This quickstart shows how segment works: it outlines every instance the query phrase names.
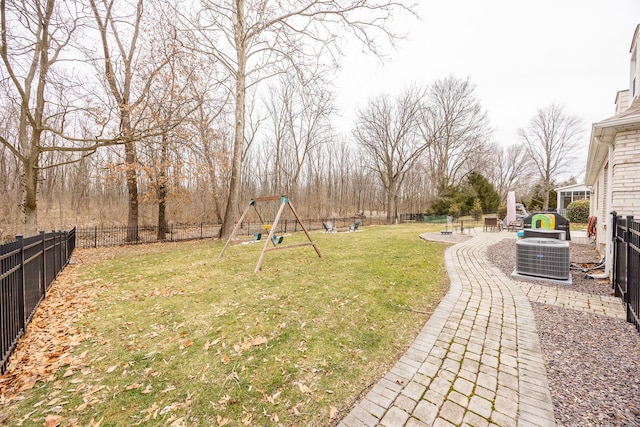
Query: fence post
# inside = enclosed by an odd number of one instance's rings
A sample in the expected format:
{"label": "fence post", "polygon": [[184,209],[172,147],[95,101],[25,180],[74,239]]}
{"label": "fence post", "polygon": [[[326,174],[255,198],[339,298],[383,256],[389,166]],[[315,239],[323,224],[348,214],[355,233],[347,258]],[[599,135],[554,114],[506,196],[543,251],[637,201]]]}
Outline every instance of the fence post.
{"label": "fence post", "polygon": [[64,233],[64,238],[63,236],[65,247],[65,256],[64,263],[65,267],[68,263],[70,257],[69,256],[69,232],[65,230]]}
{"label": "fence post", "polygon": [[97,226],[95,226],[94,229],[94,248],[97,248]]}
{"label": "fence post", "polygon": [[626,257],[625,268],[626,272],[625,273],[626,287],[625,300],[624,300],[626,309],[627,317],[627,321],[631,323],[635,323],[634,322],[631,303],[630,296],[632,292],[630,292],[629,287],[632,283],[632,273],[629,264],[632,259],[631,231],[634,216],[628,215],[626,218],[626,224],[624,237]]}
{"label": "fence post", "polygon": [[203,239],[203,224],[201,221],[200,228],[200,239]]}
{"label": "fence post", "polygon": [[[57,276],[58,272],[58,243],[59,233],[54,230],[52,230],[53,242],[52,252],[53,262],[52,261],[54,271],[52,275],[54,279]],[[47,287],[51,284],[47,283]]]}
{"label": "fence post", "polygon": [[618,229],[617,225],[618,221],[617,211],[611,211],[612,219],[612,223],[611,221],[612,231],[612,246],[613,244],[612,253],[612,278],[612,289],[614,289],[615,296],[619,297],[618,293],[617,284],[618,276],[617,271],[618,255],[617,235]]}
{"label": "fence post", "polygon": [[41,269],[42,273],[40,279],[40,286],[41,288],[40,293],[43,298],[46,294],[46,235],[45,231],[40,231],[40,235],[42,240],[42,245],[41,252],[42,256]]}
{"label": "fence post", "polygon": [[19,245],[18,257],[18,261],[20,269],[17,275],[18,281],[19,319],[19,324],[20,328],[24,331],[26,327],[25,306],[25,297],[24,292],[25,274],[26,274],[24,266],[24,244],[23,235],[17,235],[16,240]]}
{"label": "fence post", "polygon": [[170,237],[172,242],[173,240],[173,224],[171,224],[170,229]]}

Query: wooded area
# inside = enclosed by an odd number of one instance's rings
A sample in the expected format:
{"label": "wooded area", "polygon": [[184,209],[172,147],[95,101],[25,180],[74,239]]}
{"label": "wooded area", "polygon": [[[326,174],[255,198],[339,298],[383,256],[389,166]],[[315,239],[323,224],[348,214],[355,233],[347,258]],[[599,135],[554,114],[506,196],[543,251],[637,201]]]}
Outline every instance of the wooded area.
{"label": "wooded area", "polygon": [[[1,55],[0,78],[2,124],[0,135],[0,240],[22,232],[30,236],[40,229],[68,229],[77,225],[125,225],[183,223],[222,223],[221,235],[228,235],[246,202],[255,195],[284,194],[294,200],[302,218],[341,217],[384,214],[390,222],[401,212],[463,212],[479,202],[485,211],[497,211],[492,190],[502,202],[511,189],[524,201],[537,186],[548,193],[569,156],[567,151],[548,148],[576,142],[578,120],[565,114],[559,106],[538,112],[531,129],[549,119],[571,131],[555,135],[538,135],[523,130],[523,142],[505,148],[492,140],[490,122],[471,81],[450,76],[409,86],[397,97],[372,91],[369,101],[357,112],[351,135],[342,135],[335,130],[336,109],[331,82],[346,43],[356,43],[380,57],[402,37],[393,29],[394,16],[414,16],[415,5],[392,0],[317,0],[269,2],[265,0],[205,0],[198,2],[147,0],[34,1],[0,0]],[[551,156],[562,156],[563,162],[532,163],[544,140]],[[548,196],[540,198],[548,208]]]}

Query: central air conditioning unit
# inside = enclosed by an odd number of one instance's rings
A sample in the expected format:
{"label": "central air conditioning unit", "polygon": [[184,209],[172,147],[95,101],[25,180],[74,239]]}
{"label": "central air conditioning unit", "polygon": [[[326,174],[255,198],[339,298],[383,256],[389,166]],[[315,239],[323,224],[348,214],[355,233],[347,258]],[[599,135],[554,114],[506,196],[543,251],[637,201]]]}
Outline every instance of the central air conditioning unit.
{"label": "central air conditioning unit", "polygon": [[560,240],[565,240],[565,231],[561,230],[532,229],[524,229],[524,238],[550,238]]}
{"label": "central air conditioning unit", "polygon": [[513,275],[520,275],[564,281],[571,279],[570,273],[569,242],[550,238],[526,238],[516,242],[516,269]]}

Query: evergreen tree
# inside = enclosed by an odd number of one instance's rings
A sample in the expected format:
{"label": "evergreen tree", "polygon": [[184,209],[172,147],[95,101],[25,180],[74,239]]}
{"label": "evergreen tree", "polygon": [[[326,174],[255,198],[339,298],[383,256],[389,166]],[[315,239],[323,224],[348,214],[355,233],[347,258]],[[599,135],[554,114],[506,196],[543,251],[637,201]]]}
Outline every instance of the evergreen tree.
{"label": "evergreen tree", "polygon": [[[467,180],[470,186],[473,188],[476,198],[480,200],[483,212],[488,213],[495,213],[499,207],[500,201],[500,196],[491,183],[482,175],[474,171],[473,171],[468,174]],[[475,198],[470,202],[472,203],[471,207],[472,209]]]}

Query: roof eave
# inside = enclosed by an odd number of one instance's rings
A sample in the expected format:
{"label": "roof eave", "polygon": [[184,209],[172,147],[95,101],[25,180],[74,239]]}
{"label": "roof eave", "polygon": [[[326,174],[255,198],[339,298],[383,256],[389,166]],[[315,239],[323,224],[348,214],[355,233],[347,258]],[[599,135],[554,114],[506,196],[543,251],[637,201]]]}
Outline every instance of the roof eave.
{"label": "roof eave", "polygon": [[640,115],[634,115],[627,116],[615,116],[605,120],[593,124],[591,133],[585,178],[585,185],[592,186],[595,182],[599,172],[602,168],[608,156],[608,144],[615,145],[615,136],[620,132],[634,130],[640,130]]}

